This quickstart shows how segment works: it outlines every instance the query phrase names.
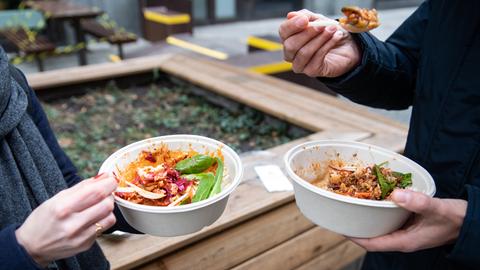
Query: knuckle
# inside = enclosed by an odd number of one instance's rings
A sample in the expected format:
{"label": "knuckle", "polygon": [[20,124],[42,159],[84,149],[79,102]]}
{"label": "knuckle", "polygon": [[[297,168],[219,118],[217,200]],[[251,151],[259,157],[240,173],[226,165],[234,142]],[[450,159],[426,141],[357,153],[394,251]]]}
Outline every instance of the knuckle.
{"label": "knuckle", "polygon": [[110,203],[106,201],[107,202],[105,202],[100,205],[100,209],[99,211],[103,217],[104,216],[105,216],[112,212],[113,208],[113,204],[110,204]]}
{"label": "knuckle", "polygon": [[303,59],[307,56],[307,53],[305,48],[301,48],[300,51],[299,49],[296,55],[296,58]]}
{"label": "knuckle", "polygon": [[113,200],[109,199],[108,198],[106,205],[108,211],[111,212],[114,210],[114,204]]}
{"label": "knuckle", "polygon": [[54,216],[58,219],[63,219],[67,217],[70,214],[71,210],[70,211],[69,207],[62,205],[56,205],[53,211],[54,211]]}
{"label": "knuckle", "polygon": [[105,197],[104,193],[100,190],[95,190],[91,192],[91,195],[95,201],[99,201],[103,199]]}
{"label": "knuckle", "polygon": [[109,228],[115,224],[116,222],[116,217],[112,214],[107,218],[106,223],[108,224],[106,224],[108,228]]}
{"label": "knuckle", "polygon": [[316,74],[312,69],[308,68],[309,69],[305,69],[303,72],[304,74],[310,77],[316,77]]}
{"label": "knuckle", "polygon": [[294,51],[296,49],[294,45],[295,43],[293,39],[292,38],[288,38],[290,39],[287,39],[283,42],[284,50],[288,52]]}
{"label": "knuckle", "polygon": [[279,26],[278,33],[278,34],[283,41],[283,27],[284,23],[283,23]]}
{"label": "knuckle", "polygon": [[292,71],[297,74],[301,73],[302,71],[296,63],[296,61],[294,61],[292,67]]}
{"label": "knuckle", "polygon": [[279,28],[278,33],[281,39],[284,40],[287,38],[287,30],[289,22],[287,21],[283,23],[282,23]]}
{"label": "knuckle", "polygon": [[424,211],[428,209],[430,205],[430,202],[428,198],[424,196],[418,196],[417,201],[417,206],[419,211]]}

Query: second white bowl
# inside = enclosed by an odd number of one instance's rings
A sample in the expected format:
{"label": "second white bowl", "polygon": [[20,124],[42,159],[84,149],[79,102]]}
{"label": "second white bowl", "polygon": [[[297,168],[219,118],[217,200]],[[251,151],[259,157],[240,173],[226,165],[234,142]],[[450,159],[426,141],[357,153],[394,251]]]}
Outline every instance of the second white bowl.
{"label": "second white bowl", "polygon": [[415,162],[397,153],[375,146],[357,142],[333,140],[324,140],[304,143],[295,147],[288,151],[284,158],[285,166],[288,174],[293,180],[296,203],[303,214],[314,223],[329,230],[351,237],[370,238],[390,233],[403,225],[411,213],[390,201],[380,201],[360,199],[337,194],[309,183],[317,177],[315,171],[319,168],[311,164],[328,164],[328,160],[339,158],[346,161],[354,159],[362,162],[366,165],[378,164],[388,160],[388,166],[394,170],[405,173],[412,173],[412,189],[433,196],[435,192],[435,185],[433,179],[427,171]]}

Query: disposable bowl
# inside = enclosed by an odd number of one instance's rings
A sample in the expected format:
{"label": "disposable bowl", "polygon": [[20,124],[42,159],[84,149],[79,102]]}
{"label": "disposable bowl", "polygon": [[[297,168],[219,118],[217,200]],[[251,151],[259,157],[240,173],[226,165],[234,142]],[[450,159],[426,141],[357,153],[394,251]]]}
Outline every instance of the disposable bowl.
{"label": "disposable bowl", "polygon": [[142,151],[146,150],[150,150],[162,144],[166,144],[170,150],[187,150],[192,149],[200,153],[211,152],[220,150],[224,157],[224,165],[228,176],[223,182],[221,192],[213,197],[202,201],[185,205],[169,207],[153,206],[143,205],[130,202],[114,195],[115,201],[126,220],[132,227],[144,233],[157,236],[176,236],[188,234],[198,231],[214,222],[221,216],[225,209],[229,196],[238,185],[241,180],[243,172],[242,165],[240,158],[230,147],[219,141],[202,136],[190,135],[171,135],[152,138],[133,143],[118,150],[105,160],[101,167],[99,172],[117,172],[125,167],[137,158]]}
{"label": "disposable bowl", "polygon": [[405,173],[412,172],[412,184],[411,189],[433,196],[436,190],[434,182],[430,174],[418,164],[402,155],[376,146],[358,142],[334,140],[325,140],[304,143],[289,150],[284,157],[285,166],[288,174],[293,181],[296,203],[301,212],[315,224],[340,234],[352,237],[367,238],[383,235],[396,230],[404,224],[411,213],[391,201],[385,200],[380,201],[355,198],[338,194],[316,186],[310,183],[318,177],[320,171],[325,170],[329,160],[339,158],[345,161],[359,163],[366,165],[377,164],[388,161],[388,166],[394,170]]}

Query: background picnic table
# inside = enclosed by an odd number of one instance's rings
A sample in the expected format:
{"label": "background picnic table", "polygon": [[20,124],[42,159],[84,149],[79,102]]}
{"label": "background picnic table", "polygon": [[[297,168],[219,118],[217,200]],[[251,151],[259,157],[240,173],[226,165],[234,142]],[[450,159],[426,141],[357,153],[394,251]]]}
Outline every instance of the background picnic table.
{"label": "background picnic table", "polygon": [[83,5],[67,0],[41,0],[39,1],[25,1],[26,6],[39,11],[42,12],[47,20],[53,20],[63,22],[65,21],[70,22],[75,34],[75,45],[79,47],[78,52],[80,65],[87,65],[86,48],[86,42],[85,33],[81,26],[81,19],[87,19],[94,18],[104,13],[100,9]]}

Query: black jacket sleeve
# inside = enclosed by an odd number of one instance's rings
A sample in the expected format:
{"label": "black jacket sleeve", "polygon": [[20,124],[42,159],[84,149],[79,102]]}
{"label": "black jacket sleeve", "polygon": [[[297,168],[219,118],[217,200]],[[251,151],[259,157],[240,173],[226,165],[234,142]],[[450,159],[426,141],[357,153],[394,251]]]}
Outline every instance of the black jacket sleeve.
{"label": "black jacket sleeve", "polygon": [[15,234],[15,231],[19,225],[13,224],[0,230],[0,269],[21,270],[34,270],[41,269],[25,250],[17,241]]}
{"label": "black jacket sleeve", "polygon": [[369,33],[355,34],[354,38],[362,49],[362,60],[360,65],[352,71],[340,77],[334,78],[318,78],[333,90],[357,103],[373,107],[388,109],[406,109],[412,104],[420,56],[420,50],[428,20],[429,4],[427,0],[383,43]]}
{"label": "black jacket sleeve", "polygon": [[457,261],[475,270],[480,264],[480,259],[479,255],[480,249],[480,188],[472,185],[466,185],[465,189],[466,191],[468,203],[466,214],[456,242],[449,256],[450,259]]}

